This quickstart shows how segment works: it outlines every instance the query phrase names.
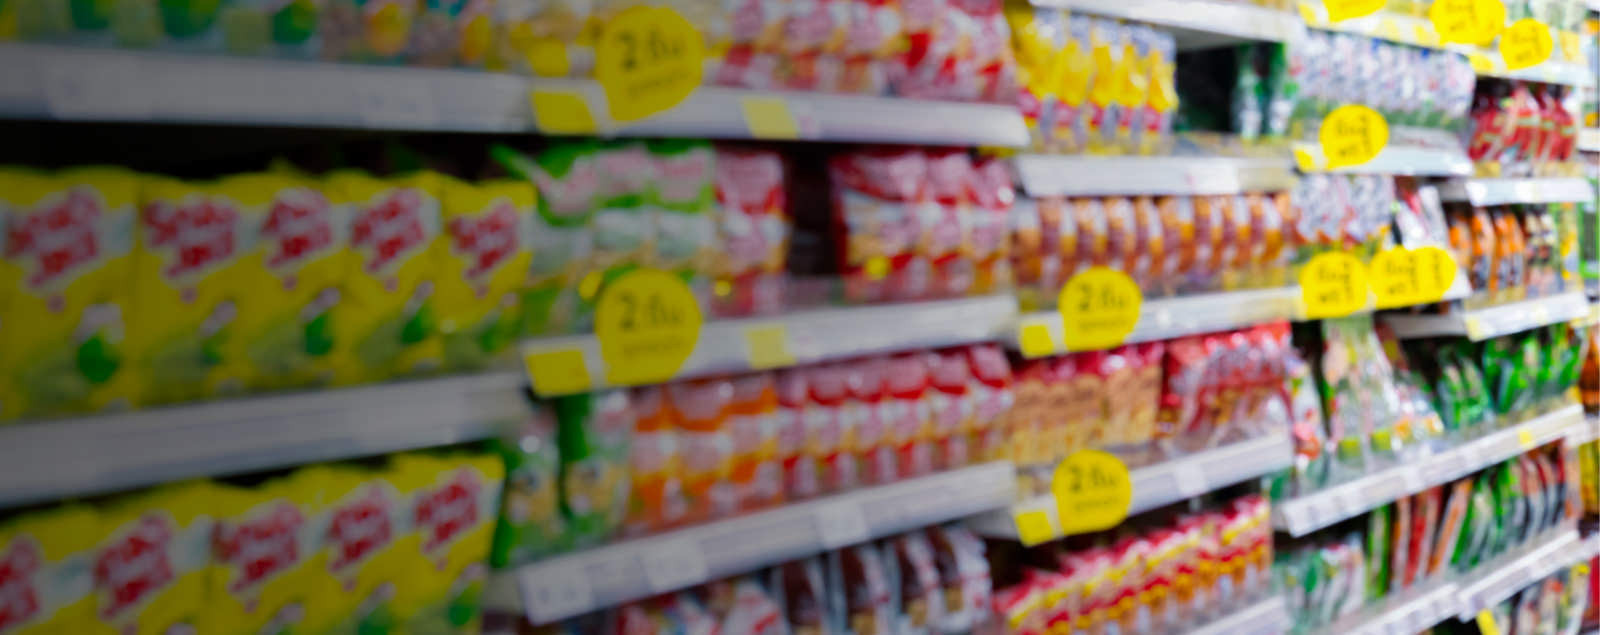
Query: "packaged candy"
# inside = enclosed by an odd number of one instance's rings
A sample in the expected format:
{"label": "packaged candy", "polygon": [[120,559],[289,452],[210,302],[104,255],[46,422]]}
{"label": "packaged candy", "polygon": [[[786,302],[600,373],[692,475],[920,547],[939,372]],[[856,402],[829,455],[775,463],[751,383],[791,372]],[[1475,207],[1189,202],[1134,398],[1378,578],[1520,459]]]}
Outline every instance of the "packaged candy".
{"label": "packaged candy", "polygon": [[828,554],[828,585],[835,596],[834,603],[843,615],[844,632],[853,635],[888,632],[892,620],[889,581],[883,557],[875,545],[869,543],[852,546]]}
{"label": "packaged candy", "polygon": [[820,556],[787,562],[773,569],[771,586],[775,589],[781,608],[780,613],[791,632],[826,632],[832,622],[829,607],[832,602],[824,585],[824,573]]}
{"label": "packaged candy", "polygon": [[415,486],[406,511],[411,528],[398,548],[411,552],[394,600],[404,632],[478,632],[482,611],[481,600],[488,578],[487,558],[495,525],[495,507],[500,498],[505,466],[496,455],[460,452],[433,456],[423,453],[404,454],[391,460],[420,463],[414,470],[399,466],[396,470],[414,480],[401,488],[403,492]]}
{"label": "packaged candy", "polygon": [[718,222],[717,285],[714,305],[719,315],[741,315],[773,313],[782,307],[782,281],[790,231],[785,188],[785,167],[782,157],[777,152],[718,147],[715,174]]}
{"label": "packaged candy", "polygon": [[443,177],[443,227],[448,245],[443,260],[445,268],[438,280],[439,333],[443,349],[445,367],[453,369],[478,368],[505,356],[518,338],[521,324],[519,291],[526,280],[531,254],[527,240],[532,228],[535,192],[527,182],[499,181],[472,184]]}
{"label": "packaged candy", "polygon": [[336,607],[337,589],[325,584],[319,569],[327,563],[321,555],[320,521],[323,511],[320,470],[313,468],[249,488],[217,485],[207,500],[215,521],[210,557],[212,569],[199,629],[204,632],[231,633],[259,632],[270,625],[288,628],[312,628],[326,620]]}
{"label": "packaged candy", "polygon": [[655,180],[650,203],[654,208],[655,248],[652,266],[675,273],[686,280],[701,296],[705,296],[717,249],[717,220],[714,213],[716,197],[715,153],[709,143],[702,140],[653,140],[646,145]]}
{"label": "packaged candy", "polygon": [[977,415],[973,398],[969,391],[971,379],[969,364],[964,352],[958,348],[927,354],[931,389],[928,394],[928,408],[932,423],[931,437],[937,449],[936,465],[945,469],[963,466],[970,462],[973,454],[973,432],[976,427],[974,420]]}
{"label": "packaged candy", "polygon": [[846,403],[846,428],[850,433],[847,438],[846,450],[856,464],[855,471],[861,484],[880,484],[895,480],[898,470],[895,448],[890,438],[889,421],[885,415],[887,361],[879,356],[846,363],[846,368],[849,397]]}
{"label": "packaged candy", "polygon": [[788,3],[781,41],[782,50],[785,55],[780,71],[784,87],[795,90],[836,91],[844,85],[844,46],[849,33],[851,4],[846,0],[801,0]]}
{"label": "packaged candy", "polygon": [[95,609],[80,632],[152,635],[178,630],[200,631],[206,611],[208,585],[213,572],[211,553],[214,522],[210,503],[216,486],[201,481],[162,486],[148,491],[123,497],[102,509],[92,559],[85,563],[91,573]]}
{"label": "packaged candy", "polygon": [[899,631],[913,635],[937,632],[933,629],[944,620],[944,597],[932,545],[925,535],[918,533],[908,533],[896,537],[888,542],[894,568],[899,606],[896,612]]}
{"label": "packaged candy", "polygon": [[674,420],[683,468],[683,489],[688,508],[687,517],[691,522],[730,515],[737,509],[738,495],[735,484],[730,481],[734,457],[734,449],[729,427],[729,407],[733,397],[733,386],[728,380],[708,379],[670,384],[667,389],[667,397],[675,416]]}
{"label": "packaged candy", "polygon": [[387,628],[396,622],[392,604],[386,599],[392,596],[404,556],[397,546],[405,521],[404,501],[399,491],[379,470],[347,465],[330,465],[321,478],[326,508],[319,552],[313,559],[325,563],[319,570],[325,572],[325,588],[338,589],[336,606],[321,632],[352,634],[375,628]]}
{"label": "packaged candy", "polygon": [[806,381],[809,397],[805,411],[806,441],[804,455],[815,462],[820,492],[825,493],[846,490],[857,486],[860,477],[856,470],[856,463],[847,451],[853,444],[853,435],[845,409],[848,390],[848,370],[839,364],[825,364],[808,369]]}
{"label": "packaged candy", "polygon": [[575,545],[593,544],[614,534],[625,518],[630,488],[629,459],[629,432],[634,429],[635,414],[626,391],[608,391],[559,398],[554,402],[558,427],[557,440],[560,451],[562,502]]}
{"label": "packaged candy", "polygon": [[931,361],[934,353],[922,354],[897,354],[887,360],[884,371],[887,394],[883,403],[882,412],[888,444],[894,449],[894,459],[897,467],[896,478],[903,478],[930,473],[937,464],[937,452],[940,448],[937,425],[941,422],[935,420],[938,395],[936,385],[930,390],[930,366],[935,375],[939,367]]}
{"label": "packaged candy", "polygon": [[992,586],[983,541],[966,529],[955,525],[929,528],[928,535],[933,546],[944,596],[945,618],[942,625],[946,632],[970,630],[985,622],[990,607]]}
{"label": "packaged candy", "polygon": [[966,350],[970,378],[968,392],[975,406],[972,448],[976,460],[988,461],[1001,459],[1006,431],[1004,423],[1015,402],[1011,367],[1002,350],[996,345],[970,345]]}
{"label": "packaged candy", "polygon": [[928,192],[927,163],[924,155],[916,150],[881,149],[861,151],[832,157],[828,162],[832,185],[835,234],[840,241],[837,250],[846,299],[859,302],[921,298],[929,292],[931,263],[917,248],[923,207],[931,204]]}
{"label": "packaged candy", "polygon": [[927,159],[927,175],[931,202],[918,208],[921,217],[917,252],[927,258],[931,267],[930,294],[936,297],[954,297],[964,295],[972,288],[974,280],[972,253],[971,220],[974,214],[975,169],[966,150],[947,150],[930,153]]}
{"label": "packaged candy", "polygon": [[801,499],[816,495],[821,489],[817,464],[810,452],[813,446],[808,417],[809,399],[807,380],[809,369],[787,369],[777,372],[776,383],[778,406],[776,415],[778,456],[782,466],[785,495],[791,499]]}
{"label": "packaged candy", "polygon": [[629,467],[631,486],[625,530],[632,534],[647,533],[683,522],[689,511],[683,487],[683,461],[680,433],[675,424],[675,413],[667,398],[666,389],[661,386],[645,386],[633,391],[630,402],[634,415],[634,426],[629,446]]}
{"label": "packaged candy", "polygon": [[659,238],[655,221],[653,200],[659,177],[645,145],[638,142],[618,140],[603,143],[595,151],[594,158],[597,180],[595,187],[596,205],[591,223],[594,239],[592,257],[594,270],[612,276],[634,266],[644,266],[653,262]]}
{"label": "packaged candy", "polygon": [[579,297],[579,276],[589,272],[593,234],[589,227],[597,197],[598,169],[590,144],[568,143],[553,145],[532,159],[504,145],[490,146],[490,157],[511,176],[531,182],[536,189],[535,214],[529,227],[528,249],[532,253],[519,311],[522,317],[521,335],[532,336],[563,333],[575,328],[581,320],[583,307]]}
{"label": "packaged candy", "polygon": [[9,604],[0,625],[6,632],[21,635],[40,635],[51,633],[82,632],[87,629],[99,605],[97,596],[92,593],[94,570],[80,564],[89,557],[98,537],[100,517],[96,509],[83,505],[68,505],[25,512],[0,522],[0,566],[6,573],[0,577],[0,585],[24,600]]}
{"label": "packaged candy", "polygon": [[[495,445],[504,462],[507,477],[488,561],[490,565],[499,568],[565,549],[567,536],[566,523],[561,513],[559,481],[560,459],[556,435],[557,428],[554,414],[547,406],[535,406],[531,416],[520,424],[514,435],[496,440]],[[634,448],[648,445],[645,435],[635,432]]]}

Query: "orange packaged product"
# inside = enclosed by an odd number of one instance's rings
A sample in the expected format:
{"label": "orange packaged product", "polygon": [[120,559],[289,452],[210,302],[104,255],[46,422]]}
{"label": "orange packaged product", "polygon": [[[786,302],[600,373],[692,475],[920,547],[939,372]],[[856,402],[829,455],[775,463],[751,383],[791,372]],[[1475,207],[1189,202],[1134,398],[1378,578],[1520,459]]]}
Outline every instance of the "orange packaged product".
{"label": "orange packaged product", "polygon": [[1046,410],[1049,397],[1049,383],[1053,380],[1054,360],[1030,360],[1025,362],[1017,372],[1014,384],[1015,401],[1006,419],[1007,425],[1006,437],[1008,445],[1005,457],[1018,465],[1030,465],[1042,459],[1041,424],[1043,414]]}
{"label": "orange packaged product", "polygon": [[1108,265],[1129,275],[1142,286],[1143,282],[1143,273],[1140,269],[1141,260],[1139,227],[1132,201],[1126,197],[1106,197],[1101,205],[1106,221]]}
{"label": "orange packaged product", "polygon": [[1160,276],[1162,293],[1169,295],[1187,289],[1189,277],[1196,264],[1196,220],[1193,199],[1186,196],[1165,196],[1157,198],[1155,204],[1163,227],[1164,243],[1167,254]]}
{"label": "orange packaged product", "polygon": [[1252,205],[1252,211],[1260,213],[1255,218],[1253,233],[1260,247],[1256,265],[1256,276],[1251,285],[1257,287],[1283,286],[1287,280],[1285,240],[1285,231],[1292,221],[1288,193],[1280,192],[1274,195],[1252,195],[1263,199],[1259,206]]}
{"label": "orange packaged product", "polygon": [[1449,248],[1456,262],[1461,266],[1470,269],[1471,257],[1471,245],[1470,214],[1461,209],[1452,209],[1447,212],[1447,220]]}
{"label": "orange packaged product", "polygon": [[1141,600],[1141,590],[1149,579],[1148,562],[1151,546],[1149,540],[1142,536],[1130,536],[1119,541],[1112,547],[1114,555],[1113,574],[1116,590],[1109,618],[1113,624],[1118,624],[1120,632],[1133,633],[1147,631],[1152,617],[1148,608]]}
{"label": "orange packaged product", "polygon": [[1077,266],[1072,268],[1074,272],[1093,266],[1114,266],[1111,246],[1112,234],[1105,202],[1098,198],[1086,197],[1074,199],[1070,202],[1072,215],[1076,223],[1077,247],[1075,251]]}
{"label": "orange packaged product", "polygon": [[1030,580],[1013,586],[997,590],[994,596],[994,609],[1003,629],[1004,635],[1046,635],[1051,632],[1047,620],[1047,613],[1043,607],[1045,593]]}
{"label": "orange packaged product", "polygon": [[1492,288],[1497,293],[1495,301],[1510,301],[1519,299],[1525,294],[1526,250],[1526,241],[1520,224],[1514,214],[1508,210],[1502,208],[1495,211],[1492,216],[1496,237],[1496,266]]}
{"label": "orange packaged product", "polygon": [[848,388],[846,370],[838,364],[824,364],[808,369],[807,376],[808,399],[805,414],[806,441],[804,454],[815,463],[819,493],[830,493],[854,488],[858,482],[855,458],[845,453],[853,446],[853,432],[849,429],[846,414],[846,404]]}
{"label": "orange packaged product", "polygon": [[1157,341],[1127,346],[1128,356],[1133,365],[1135,377],[1127,399],[1130,403],[1129,418],[1125,425],[1125,443],[1131,445],[1141,445],[1154,440],[1156,436],[1156,420],[1161,398],[1162,384],[1162,363],[1165,353],[1165,342]]}
{"label": "orange packaged product", "polygon": [[970,376],[966,358],[960,348],[926,354],[931,389],[929,393],[930,411],[934,423],[932,433],[936,450],[935,462],[942,470],[967,464],[971,458],[970,436],[973,429],[973,404],[968,393]]}
{"label": "orange packaged product", "polygon": [[737,508],[737,497],[730,478],[733,464],[733,445],[728,423],[728,409],[733,391],[731,383],[724,379],[704,379],[670,384],[667,389],[670,406],[674,410],[679,450],[683,465],[682,477],[684,494],[687,505],[686,520],[692,522],[731,515]]}
{"label": "orange packaged product", "polygon": [[1062,397],[1049,415],[1063,430],[1063,442],[1054,458],[1060,459],[1080,449],[1104,447],[1106,414],[1105,410],[1107,386],[1101,368],[1104,352],[1096,351],[1071,355],[1059,358],[1056,371]]}
{"label": "orange packaged product", "polygon": [[970,293],[977,296],[1011,288],[1010,245],[1006,239],[1007,226],[1016,196],[1010,174],[1003,159],[985,158],[977,161],[972,171],[974,204],[969,219],[970,231],[971,259],[975,268]]}
{"label": "orange packaged product", "polygon": [[845,451],[854,456],[855,470],[861,485],[881,484],[895,480],[897,472],[894,449],[889,437],[882,406],[885,400],[885,358],[873,357],[845,363],[849,398],[846,403],[846,429],[853,433],[846,436]]}
{"label": "orange packaged product", "polygon": [[1227,207],[1223,210],[1224,226],[1224,241],[1229,247],[1226,260],[1222,266],[1222,289],[1237,289],[1245,287],[1252,264],[1259,258],[1260,245],[1254,232],[1253,221],[1252,204],[1259,206],[1260,198],[1250,199],[1243,195],[1222,198],[1227,202]]}
{"label": "orange packaged product", "polygon": [[888,429],[888,444],[893,447],[898,476],[902,478],[931,472],[936,464],[932,415],[928,393],[928,362],[922,353],[903,353],[890,358],[885,372],[888,395],[885,404],[884,418]]}
{"label": "orange packaged product", "polygon": [[682,463],[672,411],[666,400],[664,387],[648,386],[635,389],[632,400],[635,413],[634,433],[629,448],[632,491],[624,527],[626,533],[636,535],[648,533],[681,523],[687,511],[687,502],[683,499]]}
{"label": "orange packaged product", "polygon": [[1227,198],[1216,196],[1194,197],[1196,247],[1195,266],[1188,280],[1190,291],[1208,291],[1217,290],[1223,263],[1230,255],[1224,236],[1224,218]]}
{"label": "orange packaged product", "polygon": [[732,482],[741,510],[760,508],[781,503],[783,499],[783,479],[777,458],[778,426],[777,395],[773,375],[765,371],[731,378],[732,398],[728,408],[729,426],[733,448]]}
{"label": "orange packaged product", "polygon": [[1006,432],[1003,423],[1013,405],[1012,379],[1011,368],[1003,350],[996,344],[976,344],[966,348],[965,353],[969,368],[969,397],[974,404],[973,421],[973,432],[971,444],[973,455],[978,461],[999,460]]}
{"label": "orange packaged product", "polygon": [[774,420],[776,428],[777,452],[781,466],[785,496],[790,499],[803,499],[819,494],[820,487],[816,461],[809,453],[806,412],[808,402],[807,371],[798,367],[778,371],[776,378],[777,412]]}
{"label": "orange packaged product", "polygon": [[1135,268],[1135,279],[1147,295],[1164,295],[1168,287],[1167,268],[1168,251],[1172,246],[1167,244],[1165,238],[1166,229],[1155,200],[1149,196],[1138,196],[1133,198],[1133,207],[1137,229]]}
{"label": "orange packaged product", "polygon": [[1075,449],[1074,435],[1082,432],[1083,428],[1073,424],[1072,417],[1063,414],[1071,411],[1073,400],[1071,380],[1077,369],[1071,365],[1076,356],[1053,358],[1052,370],[1045,375],[1047,379],[1042,406],[1037,415],[1039,430],[1037,453],[1032,463],[1045,467],[1045,483],[1049,481],[1048,473],[1055,463]]}
{"label": "orange packaged product", "polygon": [[1019,304],[1029,309],[1041,306],[1040,299],[1044,296],[1042,280],[1046,274],[1045,267],[1047,263],[1058,269],[1059,265],[1053,255],[1046,252],[1045,232],[1041,222],[1039,200],[1021,196],[1017,201],[1008,219],[1007,228],[1010,246],[1010,267],[1014,276]]}
{"label": "orange packaged product", "polygon": [[1469,277],[1475,294],[1485,294],[1485,297],[1494,297],[1496,289],[1496,271],[1498,267],[1498,255],[1493,220],[1485,208],[1477,207],[1471,211],[1470,226],[1471,237]]}
{"label": "orange packaged product", "polygon": [[1103,389],[1100,394],[1101,403],[1098,409],[1104,417],[1096,433],[1091,436],[1089,448],[1119,447],[1137,443],[1130,433],[1135,406],[1131,397],[1137,393],[1140,377],[1135,366],[1132,346],[1124,346],[1112,350],[1091,354],[1099,358],[1099,363],[1092,368],[1092,372],[1098,373],[1103,383]]}

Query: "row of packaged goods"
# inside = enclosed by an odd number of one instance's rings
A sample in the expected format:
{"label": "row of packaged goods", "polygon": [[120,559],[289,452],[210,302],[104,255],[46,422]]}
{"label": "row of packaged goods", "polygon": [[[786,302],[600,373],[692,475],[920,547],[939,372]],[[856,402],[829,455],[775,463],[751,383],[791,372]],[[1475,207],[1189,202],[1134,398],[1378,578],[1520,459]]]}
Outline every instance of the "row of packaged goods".
{"label": "row of packaged goods", "polygon": [[1579,272],[1578,225],[1580,212],[1591,204],[1553,203],[1549,204],[1515,204],[1485,208],[1461,204],[1449,205],[1447,219],[1451,249],[1473,289],[1466,305],[1488,305],[1553,295],[1581,288],[1577,280]]}
{"label": "row of packaged goods", "polygon": [[277,633],[348,634],[477,632],[481,614],[480,600],[488,577],[487,557],[504,479],[504,464],[494,453],[464,449],[414,452],[350,463],[314,465],[262,477],[176,483],[137,492],[12,511],[0,517],[0,608],[0,631],[9,635],[204,633]]}
{"label": "row of packaged goods", "polygon": [[1268,502],[1260,496],[1252,495],[1226,501],[1210,501],[1197,512],[1183,513],[1168,510],[1139,516],[1113,531],[1077,536],[1025,550],[1015,543],[995,543],[995,564],[994,635],[1039,635],[1063,632],[1112,633],[1181,633],[1245,607],[1272,592],[1273,543]]}
{"label": "row of packaged goods", "polygon": [[[1273,564],[1277,587],[1285,590],[1298,629],[1305,631],[1325,627],[1365,608],[1441,580],[1472,579],[1489,572],[1495,558],[1548,536],[1575,521],[1579,511],[1578,465],[1558,446],[1537,449],[1454,482],[1399,499],[1372,512],[1280,546],[1281,557]],[[1539,615],[1548,624],[1572,624],[1581,619],[1588,580],[1566,571],[1556,574],[1564,597],[1562,615]]]}

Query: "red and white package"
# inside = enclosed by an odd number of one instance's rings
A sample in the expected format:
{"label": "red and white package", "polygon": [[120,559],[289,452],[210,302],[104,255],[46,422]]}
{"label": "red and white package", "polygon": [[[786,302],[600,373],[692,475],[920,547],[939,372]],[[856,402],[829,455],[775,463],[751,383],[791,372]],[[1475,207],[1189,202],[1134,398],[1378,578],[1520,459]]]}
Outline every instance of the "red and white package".
{"label": "red and white package", "polygon": [[991,601],[992,583],[983,541],[966,528],[951,525],[929,528],[928,535],[933,546],[944,592],[946,613],[943,622],[944,632],[968,632],[986,622]]}
{"label": "red and white package", "polygon": [[1009,228],[1009,217],[1016,197],[1008,170],[1002,160],[994,158],[978,159],[971,172],[973,183],[971,190],[974,204],[969,220],[971,255],[973,266],[973,280],[970,291],[975,294],[986,294],[1011,288],[1010,245],[1006,239]]}
{"label": "red and white package", "polygon": [[714,83],[727,86],[770,89],[778,87],[782,40],[788,17],[788,3],[782,0],[735,0],[730,3],[728,48],[712,77]]}
{"label": "red and white package", "polygon": [[876,95],[887,94],[893,77],[899,73],[896,55],[904,46],[903,22],[899,0],[848,0],[850,18],[848,32],[843,51],[845,65],[841,88],[842,92]]}
{"label": "red and white package", "polygon": [[894,448],[899,478],[905,478],[931,472],[935,464],[932,436],[932,415],[926,397],[928,386],[928,369],[922,353],[905,353],[890,357],[886,368],[887,396],[884,413],[889,439]]}
{"label": "red and white package", "polygon": [[1006,431],[1005,422],[1014,402],[1010,364],[999,346],[994,344],[980,344],[967,347],[965,351],[970,377],[968,395],[974,405],[972,420],[972,454],[978,461],[1001,460]]}
{"label": "red and white package", "polygon": [[919,150],[883,148],[846,153],[832,157],[828,163],[833,190],[833,218],[846,300],[858,302],[925,298],[930,286],[930,262],[917,251],[917,242],[921,236],[921,207],[930,203],[926,156]]}
{"label": "red and white package", "polygon": [[809,399],[806,407],[807,453],[816,464],[820,492],[825,493],[847,490],[855,487],[859,482],[856,458],[849,453],[849,444],[852,435],[846,402],[849,398],[847,369],[840,364],[824,364],[809,369],[807,385]]}
{"label": "red and white package", "polygon": [[731,378],[732,399],[728,407],[728,427],[732,440],[732,459],[731,480],[741,509],[753,509],[777,504],[783,500],[783,479],[777,457],[777,397],[772,374],[759,372]]}
{"label": "red and white package", "polygon": [[732,316],[775,313],[783,308],[783,282],[790,230],[785,184],[785,164],[780,154],[766,150],[751,150],[720,147],[717,152],[715,178],[718,203],[718,224],[720,255],[716,275],[719,282],[725,283],[726,293],[720,291],[715,295],[714,309],[717,315]]}
{"label": "red and white package", "polygon": [[802,499],[817,495],[821,491],[816,462],[810,452],[806,413],[809,398],[806,380],[808,373],[805,369],[792,368],[779,371],[776,377],[776,387],[778,406],[774,421],[776,428],[777,452],[782,469],[784,488],[787,498]]}
{"label": "red and white package", "polygon": [[780,70],[783,86],[789,89],[832,92],[844,86],[844,49],[850,21],[850,3],[846,0],[790,0],[787,4],[789,10],[783,31],[782,45],[785,56],[783,66]]}
{"label": "red and white package", "polygon": [[881,356],[845,362],[850,397],[847,401],[847,428],[850,432],[846,437],[849,452],[854,455],[859,482],[864,485],[888,483],[897,479],[895,450],[890,441],[883,409],[886,394],[885,383],[887,360]]}
{"label": "red and white package", "polygon": [[970,229],[971,208],[975,195],[970,191],[975,182],[975,172],[970,158],[965,150],[941,150],[930,153],[927,158],[929,187],[933,201],[918,208],[922,218],[917,251],[931,263],[932,275],[930,295],[937,297],[956,297],[964,295],[972,288],[974,275]]}
{"label": "red and white package", "polygon": [[937,451],[935,460],[939,467],[946,469],[970,463],[972,452],[969,435],[973,427],[971,422],[975,405],[968,394],[969,368],[963,352],[958,348],[927,354],[932,389],[929,393],[930,409],[934,423],[932,433]]}

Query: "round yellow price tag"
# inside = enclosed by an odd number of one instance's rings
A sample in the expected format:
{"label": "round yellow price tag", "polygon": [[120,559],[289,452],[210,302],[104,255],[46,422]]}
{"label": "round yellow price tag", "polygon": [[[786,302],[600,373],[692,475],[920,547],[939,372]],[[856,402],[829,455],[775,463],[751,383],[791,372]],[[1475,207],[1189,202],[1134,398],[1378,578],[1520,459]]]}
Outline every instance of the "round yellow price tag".
{"label": "round yellow price tag", "polygon": [[690,95],[701,83],[705,53],[704,38],[693,25],[675,10],[665,7],[637,6],[625,10],[606,22],[596,46],[595,76],[605,92],[611,119],[620,123],[638,120],[674,107]]}
{"label": "round yellow price tag", "polygon": [[663,382],[670,379],[678,372],[697,344],[703,319],[697,300],[689,288],[680,278],[659,270],[639,269],[625,274],[610,282],[601,290],[595,314],[595,331],[606,366],[607,381],[614,385],[637,385]]}
{"label": "round yellow price tag", "polygon": [[1506,9],[1501,0],[1435,0],[1429,8],[1429,17],[1441,40],[1446,43],[1456,42],[1487,46],[1505,27]]}
{"label": "round yellow price tag", "polygon": [[1418,276],[1419,303],[1429,303],[1441,301],[1454,283],[1459,267],[1450,251],[1439,246],[1428,246],[1412,250]]}
{"label": "round yellow price tag", "polygon": [[1365,16],[1376,12],[1385,6],[1387,0],[1324,0],[1324,5],[1328,12],[1330,21],[1337,22],[1346,19]]}
{"label": "round yellow price tag", "polygon": [[1102,266],[1097,266],[1074,275],[1063,287],[1058,297],[1058,308],[1063,321],[1063,344],[1068,351],[1079,351],[1105,349],[1121,345],[1137,325],[1142,304],[1142,292],[1132,278],[1123,272]]}
{"label": "round yellow price tag", "polygon": [[1323,119],[1319,132],[1319,141],[1329,169],[1364,164],[1378,155],[1386,145],[1389,137],[1388,126],[1383,116],[1371,107],[1355,104],[1347,104],[1334,109]]}
{"label": "round yellow price tag", "polygon": [[1380,252],[1372,260],[1368,269],[1371,289],[1376,298],[1376,304],[1380,309],[1403,306],[1419,303],[1422,296],[1419,286],[1421,282],[1414,252],[1401,247],[1395,247]]}
{"label": "round yellow price tag", "polygon": [[1365,308],[1368,296],[1368,289],[1365,267],[1354,255],[1342,252],[1326,252],[1315,256],[1303,267],[1298,277],[1307,318],[1315,319],[1348,315]]}
{"label": "round yellow price tag", "polygon": [[1531,67],[1547,61],[1553,52],[1554,43],[1549,28],[1541,22],[1530,18],[1526,18],[1517,21],[1508,27],[1500,38],[1499,49],[1507,70],[1514,70]]}
{"label": "round yellow price tag", "polygon": [[1132,486],[1129,470],[1122,460],[1114,455],[1096,450],[1080,450],[1058,464],[1053,474],[1051,486],[1056,503],[1063,536],[1108,529],[1119,524],[1125,519],[1131,504]]}

